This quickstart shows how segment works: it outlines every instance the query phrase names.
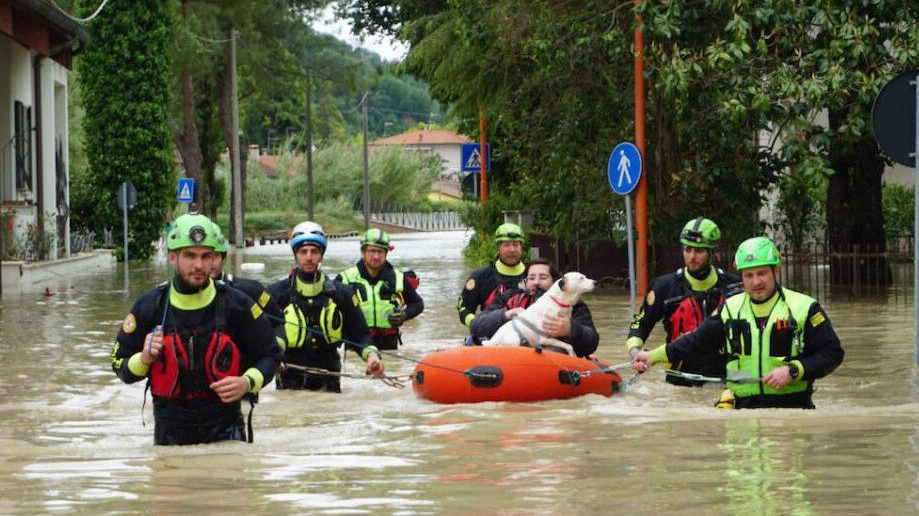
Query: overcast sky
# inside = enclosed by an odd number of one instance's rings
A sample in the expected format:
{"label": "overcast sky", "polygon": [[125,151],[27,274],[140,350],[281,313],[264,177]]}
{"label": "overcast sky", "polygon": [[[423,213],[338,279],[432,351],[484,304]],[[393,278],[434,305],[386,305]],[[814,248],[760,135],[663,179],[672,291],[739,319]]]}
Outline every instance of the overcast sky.
{"label": "overcast sky", "polygon": [[378,53],[383,59],[391,61],[398,61],[404,58],[408,50],[407,46],[389,39],[377,38],[368,38],[362,41],[350,33],[350,24],[345,21],[337,20],[334,15],[331,7],[327,7],[312,26],[316,30],[323,33],[330,34],[356,47],[362,47]]}

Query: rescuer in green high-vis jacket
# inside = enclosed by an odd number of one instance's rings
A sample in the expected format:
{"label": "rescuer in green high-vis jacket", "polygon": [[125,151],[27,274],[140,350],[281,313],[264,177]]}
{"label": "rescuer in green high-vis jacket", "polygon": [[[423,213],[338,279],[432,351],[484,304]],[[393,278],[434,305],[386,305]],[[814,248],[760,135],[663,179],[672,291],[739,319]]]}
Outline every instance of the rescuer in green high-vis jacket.
{"label": "rescuer in green high-vis jacket", "polygon": [[[744,292],[727,299],[718,312],[704,321],[695,331],[653,350],[640,352],[633,360],[633,368],[642,372],[653,363],[677,361],[696,350],[717,347],[727,360],[727,386],[733,395],[733,408],[815,408],[812,399],[814,381],[829,374],[839,366],[844,356],[844,351],[826,313],[817,301],[806,295],[781,286],[779,280],[781,258],[775,244],[764,236],[745,240],[736,251],[735,262],[743,282]],[[718,406],[730,405],[730,400],[722,398]]]}
{"label": "rescuer in green high-vis jacket", "polygon": [[336,280],[352,287],[359,300],[360,307],[364,314],[371,338],[378,349],[389,350],[396,350],[402,342],[400,328],[405,322],[415,318],[424,311],[424,301],[416,291],[420,281],[415,273],[392,265],[388,260],[388,253],[393,250],[388,233],[378,228],[371,228],[364,233],[361,240],[361,258],[355,265],[339,274]]}

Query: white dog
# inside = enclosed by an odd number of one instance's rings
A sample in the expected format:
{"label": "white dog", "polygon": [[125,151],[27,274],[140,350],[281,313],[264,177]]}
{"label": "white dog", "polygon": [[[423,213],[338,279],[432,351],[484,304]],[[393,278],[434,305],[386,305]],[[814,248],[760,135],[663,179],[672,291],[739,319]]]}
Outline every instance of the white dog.
{"label": "white dog", "polygon": [[543,329],[542,323],[547,314],[553,313],[570,317],[572,307],[584,293],[593,291],[596,281],[578,272],[568,272],[551,286],[549,290],[517,316],[503,324],[485,344],[490,345],[526,346],[556,348],[575,357],[574,349],[571,345],[549,335]]}

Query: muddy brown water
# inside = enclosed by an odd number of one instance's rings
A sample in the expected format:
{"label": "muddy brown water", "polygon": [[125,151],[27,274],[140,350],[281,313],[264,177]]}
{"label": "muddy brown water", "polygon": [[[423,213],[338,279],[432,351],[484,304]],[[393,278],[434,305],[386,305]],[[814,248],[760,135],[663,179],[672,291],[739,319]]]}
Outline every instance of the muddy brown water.
{"label": "muddy brown water", "polygon": [[[906,514],[919,512],[919,415],[917,370],[913,363],[913,307],[902,301],[825,304],[846,350],[846,361],[836,373],[818,383],[817,410],[724,411],[712,408],[719,388],[686,389],[665,385],[661,371],[645,373],[625,392],[610,398],[592,395],[565,401],[439,405],[417,398],[409,385],[400,390],[375,380],[345,378],[341,395],[264,390],[254,414],[255,442],[176,447],[153,447],[151,403],[143,404],[143,386],[122,384],[109,369],[110,343],[133,299],[169,275],[164,260],[132,265],[126,290],[123,269],[60,279],[49,299],[39,294],[4,295],[0,308],[0,514],[651,514]],[[391,261],[419,272],[426,313],[405,327],[405,347],[385,361],[391,374],[407,375],[426,352],[460,344],[463,334],[454,305],[467,273],[459,253],[469,235],[459,232],[395,235]],[[591,294],[587,299],[602,337],[598,355],[616,363],[626,360],[622,346],[631,311],[627,291]],[[242,263],[265,263],[265,271],[247,274],[268,283],[293,265],[289,249],[282,244],[249,248],[229,259],[238,272]],[[335,273],[358,259],[358,239],[332,240],[324,267]],[[357,374],[363,369],[351,354],[344,369]]]}

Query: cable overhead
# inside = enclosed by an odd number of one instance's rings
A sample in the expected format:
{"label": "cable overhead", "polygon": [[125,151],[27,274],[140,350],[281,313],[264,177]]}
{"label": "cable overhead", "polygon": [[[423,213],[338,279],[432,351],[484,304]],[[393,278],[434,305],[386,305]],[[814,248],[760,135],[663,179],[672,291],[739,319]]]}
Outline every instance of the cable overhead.
{"label": "cable overhead", "polygon": [[63,9],[53,0],[50,2],[63,14],[70,19],[78,23],[84,24],[88,22],[93,20],[97,16],[98,16],[109,0],[103,0],[99,6],[89,17],[85,18],[77,18],[73,16],[68,13]]}

